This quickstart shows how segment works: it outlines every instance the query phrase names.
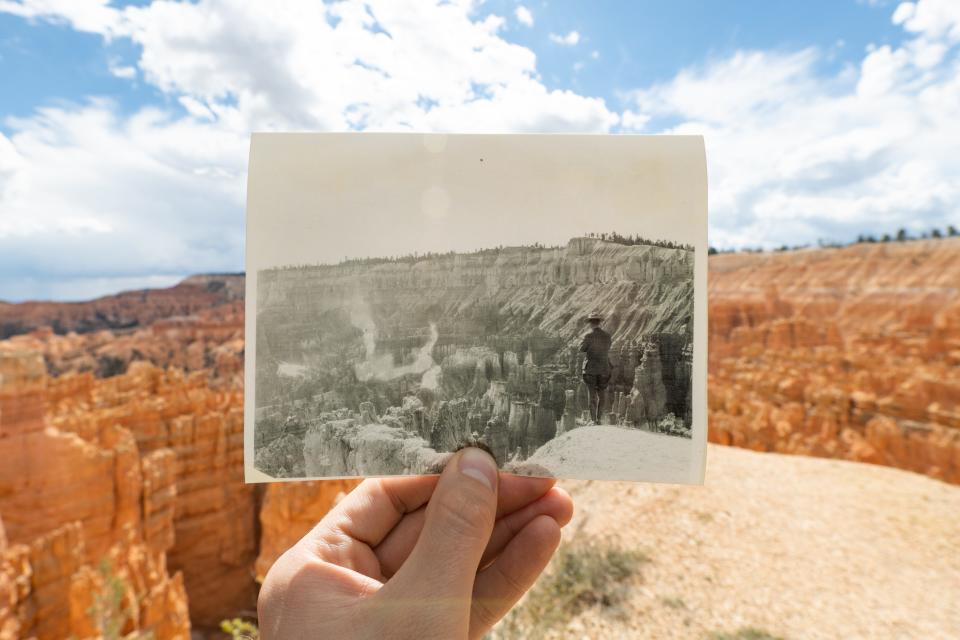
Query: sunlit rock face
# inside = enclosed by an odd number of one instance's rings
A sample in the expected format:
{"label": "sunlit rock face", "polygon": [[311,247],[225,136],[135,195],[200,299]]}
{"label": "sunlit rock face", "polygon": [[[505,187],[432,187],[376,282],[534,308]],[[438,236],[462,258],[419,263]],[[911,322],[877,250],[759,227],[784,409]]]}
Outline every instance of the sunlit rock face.
{"label": "sunlit rock face", "polygon": [[[129,552],[150,557],[127,573],[135,580],[139,570],[175,578],[180,591],[188,590],[195,622],[215,627],[225,612],[249,610],[256,590],[249,578],[249,565],[256,553],[254,493],[242,484],[242,397],[243,319],[241,302],[233,301],[198,309],[196,315],[165,318],[135,329],[59,335],[47,327],[0,342],[0,482],[0,511],[10,542],[30,541],[79,523],[83,546],[82,566],[95,567],[122,544]],[[179,608],[189,629],[185,598],[170,594],[172,626],[164,626],[154,618],[161,600],[155,600],[138,620],[149,620],[156,637],[180,637]],[[68,620],[67,588],[75,570],[32,593],[57,611],[50,619]],[[192,309],[195,287],[188,287],[188,300],[148,312],[129,308],[138,317]],[[65,637],[64,627],[27,626],[41,637]],[[57,304],[47,310],[56,315]]]}
{"label": "sunlit rock face", "polygon": [[[107,402],[107,396],[97,395],[97,383],[90,374],[54,379],[47,377],[42,356],[7,342],[0,344],[0,460],[0,515],[3,533],[0,537],[0,593],[7,592],[0,607],[0,629],[12,629],[10,637],[93,637],[95,619],[88,606],[95,591],[116,578],[130,596],[129,616],[124,629],[150,631],[163,638],[183,637],[191,629],[182,574],[167,571],[167,554],[175,548],[176,461],[173,452],[163,447],[143,457],[134,433],[121,421],[91,412],[91,402]],[[125,389],[135,384],[115,379]],[[107,574],[101,569],[103,561],[110,563]]]}
{"label": "sunlit rock face", "polygon": [[713,256],[710,263],[709,409],[711,441],[763,450],[845,458],[906,468],[954,483],[960,482],[960,262],[960,239],[855,245],[847,248]]}
{"label": "sunlit rock face", "polygon": [[255,566],[255,574],[258,580],[262,580],[266,573],[279,556],[313,528],[316,524],[341,498],[358,484],[359,480],[326,480],[271,484],[265,488],[260,514],[260,524],[261,530],[259,552]]}

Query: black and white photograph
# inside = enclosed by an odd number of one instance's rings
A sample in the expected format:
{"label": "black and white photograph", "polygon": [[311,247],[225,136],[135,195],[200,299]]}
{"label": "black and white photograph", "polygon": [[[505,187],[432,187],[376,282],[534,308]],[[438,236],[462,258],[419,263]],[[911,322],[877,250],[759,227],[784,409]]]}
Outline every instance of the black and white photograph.
{"label": "black and white photograph", "polygon": [[438,473],[452,453],[468,445],[487,449],[504,472],[548,477],[702,483],[705,445],[705,339],[706,185],[702,138],[694,137],[547,135],[343,134],[256,134],[251,145],[248,205],[245,457],[248,481]]}

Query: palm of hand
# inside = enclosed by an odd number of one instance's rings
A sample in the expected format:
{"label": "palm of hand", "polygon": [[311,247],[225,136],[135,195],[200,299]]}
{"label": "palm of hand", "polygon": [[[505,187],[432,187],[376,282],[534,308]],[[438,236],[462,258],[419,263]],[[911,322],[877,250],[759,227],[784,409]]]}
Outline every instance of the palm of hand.
{"label": "palm of hand", "polygon": [[553,480],[501,475],[496,497],[474,480],[441,476],[365,480],[309,533],[277,561],[264,582],[259,605],[263,638],[479,638],[512,607],[539,575],[559,543],[560,529],[572,516],[572,504],[567,493],[553,487]]}

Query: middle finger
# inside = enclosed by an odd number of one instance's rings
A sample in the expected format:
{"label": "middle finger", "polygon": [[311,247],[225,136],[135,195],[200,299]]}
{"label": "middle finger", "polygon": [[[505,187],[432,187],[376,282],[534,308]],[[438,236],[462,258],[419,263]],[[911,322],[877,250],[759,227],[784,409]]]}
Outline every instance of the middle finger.
{"label": "middle finger", "polygon": [[[484,554],[484,564],[496,555],[508,540],[512,531],[537,515],[544,514],[561,519],[570,520],[565,505],[570,499],[562,500],[566,494],[556,489],[552,490],[553,479],[537,479],[514,476],[501,475],[496,524],[487,549]],[[373,551],[379,559],[383,576],[388,578],[399,569],[415,545],[422,529],[425,515],[425,506],[405,516]],[[521,515],[524,523],[517,523]],[[559,492],[558,496],[552,495]]]}

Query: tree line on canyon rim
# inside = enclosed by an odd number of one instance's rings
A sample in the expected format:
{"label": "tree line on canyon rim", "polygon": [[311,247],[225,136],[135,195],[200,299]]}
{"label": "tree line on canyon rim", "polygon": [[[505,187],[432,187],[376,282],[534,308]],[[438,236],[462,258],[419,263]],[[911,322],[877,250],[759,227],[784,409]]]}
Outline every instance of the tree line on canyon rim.
{"label": "tree line on canyon rim", "polygon": [[[878,237],[872,234],[858,234],[856,240],[851,242],[843,242],[820,239],[816,245],[820,248],[839,248],[861,244],[869,244],[912,241],[913,240],[937,240],[945,238],[960,237],[960,231],[952,223],[942,231],[938,228],[933,228],[929,231],[921,232],[920,236],[911,236],[907,229],[901,228],[893,235],[886,233]],[[724,253],[762,253],[768,250],[762,247],[720,248],[709,246],[708,255],[714,255]],[[789,245],[783,244],[773,249],[774,252],[781,252],[794,251],[811,248],[810,244],[796,245]]]}
{"label": "tree line on canyon rim", "polygon": [[[338,262],[336,266],[366,266],[390,263],[403,263],[410,264],[420,261],[443,257],[458,255],[458,252],[452,250],[445,252],[415,252],[401,255],[378,257],[345,257]],[[688,244],[667,240],[647,238],[638,234],[624,235],[612,230],[612,232],[590,232],[583,235],[586,237],[627,246],[645,245],[671,249],[680,249],[693,252],[694,247]],[[496,247],[479,249],[465,254],[482,256],[499,254],[509,247],[500,245]],[[528,247],[535,249],[563,249],[566,245],[547,245],[537,242]],[[313,264],[291,265],[292,268],[318,266]]]}

